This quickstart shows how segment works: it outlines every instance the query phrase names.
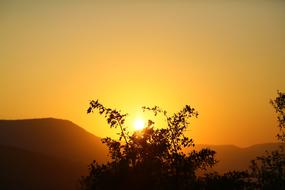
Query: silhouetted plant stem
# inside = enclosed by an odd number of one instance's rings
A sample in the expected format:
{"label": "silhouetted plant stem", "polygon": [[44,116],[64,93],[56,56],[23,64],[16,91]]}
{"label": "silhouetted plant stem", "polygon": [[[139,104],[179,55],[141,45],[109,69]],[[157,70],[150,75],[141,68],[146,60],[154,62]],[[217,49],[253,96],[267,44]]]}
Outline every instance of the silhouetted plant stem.
{"label": "silhouetted plant stem", "polygon": [[172,130],[171,124],[170,126],[168,122],[168,126],[170,130],[171,134],[171,142],[172,142],[175,153],[177,153],[178,152],[175,141],[174,140],[175,136],[174,135],[173,128]]}
{"label": "silhouetted plant stem", "polygon": [[124,132],[123,127],[120,122],[121,121],[116,120],[118,121],[118,124],[120,128],[123,139],[124,138],[126,144],[127,150],[129,146],[129,144],[127,140],[126,136]]}

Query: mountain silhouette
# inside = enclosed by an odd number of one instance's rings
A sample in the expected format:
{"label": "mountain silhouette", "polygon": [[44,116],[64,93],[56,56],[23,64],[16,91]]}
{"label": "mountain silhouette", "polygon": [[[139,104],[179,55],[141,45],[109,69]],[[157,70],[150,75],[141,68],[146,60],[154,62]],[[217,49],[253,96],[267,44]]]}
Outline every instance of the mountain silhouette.
{"label": "mountain silhouette", "polygon": [[0,120],[0,145],[5,145],[44,154],[50,156],[87,164],[91,163],[94,159],[99,162],[105,162],[107,157],[107,149],[105,145],[101,143],[100,138],[95,136],[92,134],[81,128],[77,125],[67,120],[48,118],[43,119],[36,119],[14,120]]}
{"label": "mountain silhouette", "polygon": [[75,190],[78,185],[78,178],[86,173],[86,165],[78,163],[74,163],[68,160],[60,159],[48,156],[38,153],[31,152],[26,150],[0,145],[0,189],[7,190],[63,190],[67,189],[71,190]]}
{"label": "mountain silhouette", "polygon": [[71,190],[75,190],[78,185],[78,181],[80,177],[87,174],[89,164],[94,160],[101,162],[106,162],[107,156],[107,150],[106,146],[102,144],[100,138],[95,136],[81,128],[77,125],[67,120],[48,118],[42,119],[8,120],[0,120],[0,189],[10,190],[23,189],[31,190],[35,189],[48,190],[48,189],[59,190],[67,189]]}
{"label": "mountain silhouette", "polygon": [[237,146],[233,145],[205,145],[201,144],[195,145],[195,150],[199,150],[203,148],[209,148],[216,151],[215,155],[218,162],[212,169],[222,174],[223,173],[234,170],[247,170],[249,167],[251,160],[256,159],[257,156],[265,155],[265,151],[273,151],[278,149],[281,144],[282,143],[264,143],[262,144],[258,144],[250,146],[245,148],[241,148]]}
{"label": "mountain silhouette", "polygon": [[[0,120],[0,189],[11,190],[21,189],[22,190],[35,190],[37,189],[46,190],[50,189],[55,190],[65,190],[63,189],[73,190],[77,189],[79,177],[87,174],[88,165],[94,160],[101,163],[107,161],[107,157],[108,151],[106,146],[102,144],[100,138],[88,132],[72,122],[67,120],[48,118],[42,119],[8,120]],[[231,145],[196,145],[194,149],[198,150],[206,147],[217,151],[216,157],[219,161],[213,170],[223,173],[230,170],[243,170],[248,168],[251,160],[260,155],[264,154],[265,150],[271,151],[277,149],[280,144],[276,143],[269,143],[255,145],[245,148],[241,148]],[[184,151],[194,150],[193,148]]]}

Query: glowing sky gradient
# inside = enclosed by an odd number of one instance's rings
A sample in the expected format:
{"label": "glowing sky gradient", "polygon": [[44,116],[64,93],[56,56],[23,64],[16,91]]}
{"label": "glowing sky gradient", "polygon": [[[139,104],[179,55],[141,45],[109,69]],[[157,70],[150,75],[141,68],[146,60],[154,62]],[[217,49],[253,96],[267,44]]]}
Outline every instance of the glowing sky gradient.
{"label": "glowing sky gradient", "polygon": [[274,111],[269,102],[270,98],[274,98],[277,90],[285,91],[285,1],[277,0],[268,1],[264,0],[203,1],[189,0],[178,1],[170,0],[142,1],[110,1],[19,1],[0,1],[0,118],[7,119],[49,117],[69,119],[100,137],[110,135],[110,130],[105,129],[103,119],[93,115],[85,115],[89,100],[99,98],[106,106],[115,107],[131,114],[131,119],[142,116],[138,109],[144,105],[158,105],[170,111],[177,111],[186,104],[190,104],[200,112],[199,118],[193,121],[193,126],[189,132],[196,143],[217,144],[234,144],[242,146],[265,142],[272,142],[277,131]]}

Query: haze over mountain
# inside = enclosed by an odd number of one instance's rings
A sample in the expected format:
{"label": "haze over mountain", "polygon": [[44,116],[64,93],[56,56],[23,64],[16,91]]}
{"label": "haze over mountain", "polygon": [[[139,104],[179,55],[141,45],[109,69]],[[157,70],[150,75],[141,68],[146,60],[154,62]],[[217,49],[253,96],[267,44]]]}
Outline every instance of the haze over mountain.
{"label": "haze over mountain", "polygon": [[[104,163],[107,159],[107,147],[101,143],[100,138],[86,131],[75,124],[67,120],[48,118],[44,119],[6,120],[0,120],[0,189],[12,190],[17,189],[49,189],[58,190],[67,189],[71,190],[76,189],[80,176],[85,175],[89,164],[94,160]],[[252,159],[268,150],[270,151],[278,148],[279,144],[275,143],[268,143],[255,145],[245,148],[241,148],[231,145],[196,145],[194,149],[199,149],[206,147],[213,149],[217,152],[216,156],[219,162],[213,169],[221,173],[230,170],[236,170],[247,169]]]}

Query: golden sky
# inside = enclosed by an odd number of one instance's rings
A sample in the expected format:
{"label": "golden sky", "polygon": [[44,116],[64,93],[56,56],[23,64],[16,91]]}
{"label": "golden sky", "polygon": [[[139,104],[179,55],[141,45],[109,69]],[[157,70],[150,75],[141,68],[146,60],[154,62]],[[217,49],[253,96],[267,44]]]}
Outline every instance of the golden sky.
{"label": "golden sky", "polygon": [[206,0],[160,0],[150,1],[146,0],[66,1],[26,1],[14,0],[0,2],[0,118],[7,119],[50,117],[61,118],[70,120],[99,136],[111,135],[102,118],[97,115],[86,115],[89,100],[98,99],[106,105],[130,113],[130,119],[143,116],[139,108],[144,105],[158,105],[172,112],[177,111],[188,103],[200,112],[199,118],[194,120],[188,135],[193,137],[196,143],[215,144],[233,144],[241,146],[274,141],[277,130],[274,111],[269,103],[270,99],[275,97],[277,90],[285,91],[285,1],[273,0],[218,0],[214,1]]}

